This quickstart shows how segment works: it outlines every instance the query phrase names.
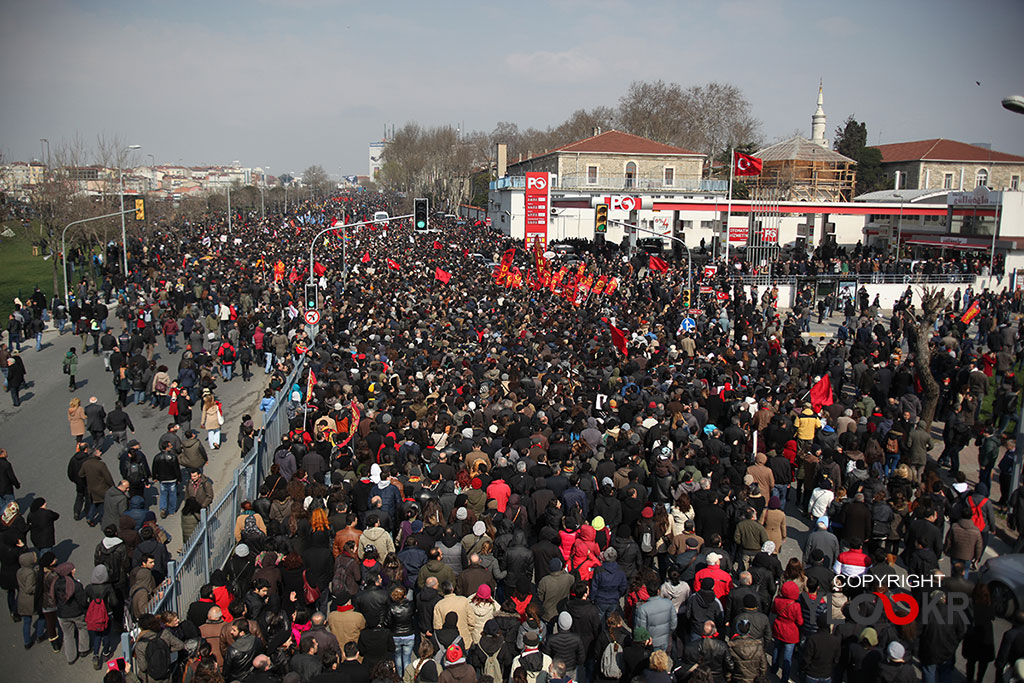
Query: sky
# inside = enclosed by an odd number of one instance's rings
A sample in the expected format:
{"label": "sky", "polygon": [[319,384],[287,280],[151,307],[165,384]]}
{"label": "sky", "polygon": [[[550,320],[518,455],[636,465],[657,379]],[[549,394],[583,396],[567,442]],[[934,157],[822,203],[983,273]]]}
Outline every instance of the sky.
{"label": "sky", "polygon": [[749,100],[767,143],[799,133],[809,137],[819,80],[823,81],[829,136],[849,114],[867,123],[870,144],[939,138],[991,143],[996,150],[1024,155],[1024,117],[1001,108],[1002,97],[1024,93],[1020,30],[1024,23],[1022,0],[863,0],[856,2],[793,0],[566,0],[505,2],[297,0],[197,1],[9,0],[0,16],[0,152],[7,161],[41,158],[41,137],[54,149],[76,138],[93,147],[99,135],[143,146],[131,162],[206,165],[238,163],[279,175],[319,164],[333,176],[368,173],[367,144],[408,122],[489,131],[501,120],[539,129],[557,125],[576,109],[615,104],[633,80],[663,80],[685,86],[719,80],[737,85]]}

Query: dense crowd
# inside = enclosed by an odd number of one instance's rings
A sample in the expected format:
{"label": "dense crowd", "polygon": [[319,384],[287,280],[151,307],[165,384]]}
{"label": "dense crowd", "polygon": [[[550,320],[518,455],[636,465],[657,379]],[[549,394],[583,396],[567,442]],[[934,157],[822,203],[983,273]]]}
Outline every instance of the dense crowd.
{"label": "dense crowd", "polygon": [[[323,318],[314,339],[300,325],[310,238],[334,216],[360,218],[381,207],[378,196],[355,196],[314,206],[300,216],[238,223],[232,234],[214,224],[176,226],[175,241],[154,239],[134,249],[129,280],[107,270],[97,298],[86,286],[66,307],[68,318],[89,323],[81,338],[110,365],[118,402],[109,414],[95,401],[69,407],[68,421],[79,444],[68,471],[82,502],[74,510],[103,530],[88,583],[52,554],[54,518],[35,502],[25,522],[16,503],[4,508],[0,538],[3,585],[29,645],[46,637],[73,663],[81,652],[107,662],[124,619],[138,626],[128,667],[134,680],[387,683],[711,682],[802,678],[809,682],[944,680],[960,657],[972,682],[994,664],[998,676],[1024,658],[1024,612],[996,646],[993,626],[1005,597],[972,579],[1005,511],[1010,530],[1024,529],[1024,488],[1012,492],[1013,457],[1005,434],[1015,410],[1024,332],[1009,319],[1008,293],[978,292],[979,316],[962,324],[963,301],[951,301],[931,331],[929,369],[940,386],[936,417],[944,424],[941,451],[924,416],[914,290],[883,323],[866,288],[843,305],[842,333],[821,342],[803,335],[808,305],[781,312],[770,291],[719,282],[724,296],[703,301],[693,331],[683,325],[684,266],[654,272],[644,254],[626,259],[610,246],[581,252],[585,273],[618,279],[615,293],[566,297],[540,287],[499,285],[474,252],[499,262],[513,243],[482,227],[434,218],[435,233],[417,233],[396,224],[358,229],[348,236],[349,277],[342,285],[342,236],[328,233],[315,255]],[[160,482],[160,512],[173,511],[183,490],[183,539],[214,496],[202,469],[209,452],[190,422],[197,411],[211,449],[223,441],[215,385],[233,379],[235,363],[273,376],[260,410],[271,410],[279,389],[287,388],[290,424],[256,499],[242,503],[234,529],[237,545],[226,566],[214,572],[184,614],[146,612],[167,570],[166,534],[154,512],[134,504],[140,483]],[[881,579],[908,573],[935,581],[909,591],[915,599],[972,605],[953,619],[899,624],[901,613],[874,607],[893,593]],[[151,462],[128,439],[123,407],[146,400],[167,409],[172,423]],[[116,483],[95,445],[108,431],[126,446]],[[151,362],[157,338],[173,348],[183,339],[177,370]],[[284,388],[283,381],[302,354],[313,379]],[[244,416],[238,439],[244,453],[258,436],[259,421]],[[962,471],[958,455],[973,440],[979,447],[979,470]],[[13,468],[0,457],[0,494],[13,498]],[[117,298],[118,337],[104,329],[106,303]],[[878,595],[861,598],[865,576],[879,577]],[[1001,499],[989,498],[995,473]]]}

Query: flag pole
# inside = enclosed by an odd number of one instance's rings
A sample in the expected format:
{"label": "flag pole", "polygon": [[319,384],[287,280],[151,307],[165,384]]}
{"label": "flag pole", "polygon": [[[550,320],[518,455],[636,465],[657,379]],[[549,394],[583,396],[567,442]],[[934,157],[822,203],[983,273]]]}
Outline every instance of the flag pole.
{"label": "flag pole", "polygon": [[726,218],[724,227],[725,249],[725,265],[727,278],[731,276],[731,270],[729,266],[729,223],[731,216],[732,193],[733,187],[733,179],[735,166],[734,151],[730,145],[729,163],[730,165],[730,171],[728,188],[727,207]]}

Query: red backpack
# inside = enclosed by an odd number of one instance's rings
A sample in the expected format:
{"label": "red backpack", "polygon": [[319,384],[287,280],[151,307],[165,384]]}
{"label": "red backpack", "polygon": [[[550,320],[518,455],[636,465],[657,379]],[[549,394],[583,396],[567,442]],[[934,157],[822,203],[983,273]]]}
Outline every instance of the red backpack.
{"label": "red backpack", "polygon": [[972,498],[968,496],[967,501],[971,510],[971,515],[972,521],[977,528],[981,531],[985,531],[986,524],[983,512],[984,507],[988,501],[987,497],[982,499],[979,503],[975,504]]}
{"label": "red backpack", "polygon": [[110,619],[104,599],[101,597],[91,599],[85,615],[85,621],[87,630],[92,631],[101,632],[106,630],[109,624]]}

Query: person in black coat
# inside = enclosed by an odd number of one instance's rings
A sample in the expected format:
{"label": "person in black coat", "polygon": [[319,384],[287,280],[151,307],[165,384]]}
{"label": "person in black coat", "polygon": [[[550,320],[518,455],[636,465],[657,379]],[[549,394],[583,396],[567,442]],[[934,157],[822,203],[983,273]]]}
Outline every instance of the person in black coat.
{"label": "person in black coat", "polygon": [[15,500],[15,491],[22,486],[14,471],[13,465],[9,461],[6,449],[0,448],[0,507]]}
{"label": "person in black coat", "polygon": [[333,577],[334,567],[334,558],[330,546],[329,538],[327,532],[321,530],[311,533],[309,544],[302,553],[303,563],[306,570],[306,578],[310,585],[319,588],[324,595]]}
{"label": "person in black coat", "polygon": [[42,497],[33,499],[28,516],[29,533],[32,544],[36,549],[37,556],[41,557],[46,552],[51,550],[55,544],[55,521],[60,518],[59,513],[46,508],[46,501]]}
{"label": "person in black coat", "polygon": [[8,368],[7,381],[8,387],[12,400],[14,406],[19,406],[21,401],[20,396],[20,391],[24,385],[27,377],[25,367],[19,355],[7,359]]}
{"label": "person in black coat", "polygon": [[105,410],[96,397],[92,396],[89,400],[89,404],[85,407],[84,411],[86,415],[86,429],[90,434],[92,438],[92,445],[96,447],[100,447],[103,440],[106,428],[106,419],[107,415]]}

